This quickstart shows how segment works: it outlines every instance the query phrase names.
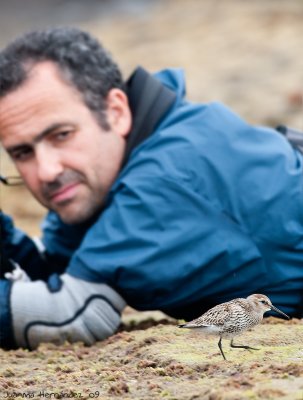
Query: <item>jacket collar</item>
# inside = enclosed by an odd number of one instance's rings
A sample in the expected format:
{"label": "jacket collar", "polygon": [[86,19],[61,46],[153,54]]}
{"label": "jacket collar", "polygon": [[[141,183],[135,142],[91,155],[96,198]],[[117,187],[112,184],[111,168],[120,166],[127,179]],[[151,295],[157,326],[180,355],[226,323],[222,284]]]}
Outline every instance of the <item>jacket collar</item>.
{"label": "jacket collar", "polygon": [[138,67],[130,77],[126,84],[126,88],[133,120],[132,129],[128,136],[124,160],[122,166],[124,166],[127,162],[132,150],[149,137],[155,130],[158,125],[169,109],[175,101],[176,97],[175,93],[146,71],[142,67]]}

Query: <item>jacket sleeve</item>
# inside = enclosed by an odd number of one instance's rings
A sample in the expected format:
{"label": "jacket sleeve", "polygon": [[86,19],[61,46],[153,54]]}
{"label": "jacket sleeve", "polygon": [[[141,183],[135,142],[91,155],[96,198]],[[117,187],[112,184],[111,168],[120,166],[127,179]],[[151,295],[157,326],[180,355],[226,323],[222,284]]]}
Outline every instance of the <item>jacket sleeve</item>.
{"label": "jacket sleeve", "polygon": [[0,279],[0,338],[0,348],[4,347],[7,348],[15,348],[15,343],[13,335],[12,324],[12,318],[10,310],[10,299],[12,283],[11,281],[4,279]]}
{"label": "jacket sleeve", "polygon": [[215,204],[199,193],[192,183],[163,177],[145,176],[137,176],[132,184],[124,183],[99,221],[90,229],[80,247],[71,260],[68,270],[70,274],[88,279],[96,278],[106,282],[120,293],[130,305],[138,309],[167,309],[205,298],[219,298],[232,292],[239,293],[243,290],[243,286],[249,281],[252,289],[265,285],[266,269],[259,251],[257,247],[239,225]]}
{"label": "jacket sleeve", "polygon": [[62,272],[68,263],[59,259],[55,259],[48,254],[46,250],[44,251],[38,248],[34,240],[33,240],[23,232],[15,227],[12,218],[0,211],[0,263],[1,261],[0,275],[3,279],[5,272],[11,272],[14,267],[14,263],[18,263],[32,280],[41,279],[45,280],[51,274],[55,272]]}

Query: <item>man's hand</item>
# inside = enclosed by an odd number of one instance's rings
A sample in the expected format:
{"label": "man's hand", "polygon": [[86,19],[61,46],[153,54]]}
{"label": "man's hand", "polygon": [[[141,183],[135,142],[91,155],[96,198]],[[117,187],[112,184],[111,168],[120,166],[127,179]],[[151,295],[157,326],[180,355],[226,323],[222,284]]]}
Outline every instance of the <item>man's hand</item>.
{"label": "man's hand", "polygon": [[31,280],[24,270],[16,263],[12,260],[9,261],[14,265],[14,269],[12,272],[8,272],[4,273],[4,277],[9,280],[14,282],[17,281],[27,282]]}

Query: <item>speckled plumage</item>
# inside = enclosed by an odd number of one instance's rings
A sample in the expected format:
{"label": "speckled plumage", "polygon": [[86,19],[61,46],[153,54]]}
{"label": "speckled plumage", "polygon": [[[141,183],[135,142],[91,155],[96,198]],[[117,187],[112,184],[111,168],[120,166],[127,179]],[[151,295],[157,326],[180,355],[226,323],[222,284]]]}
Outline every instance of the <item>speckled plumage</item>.
{"label": "speckled plumage", "polygon": [[206,334],[215,335],[220,337],[218,345],[224,359],[226,359],[222,349],[221,342],[222,338],[231,338],[231,347],[238,347],[248,349],[254,349],[247,346],[237,346],[233,344],[233,338],[248,329],[258,324],[262,321],[264,313],[269,310],[273,310],[289,318],[288,316],[274,306],[272,304],[270,300],[267,296],[260,294],[254,294],[244,298],[238,298],[218,305],[212,308],[198,318],[185,324],[179,325],[180,328],[185,328],[198,330]]}

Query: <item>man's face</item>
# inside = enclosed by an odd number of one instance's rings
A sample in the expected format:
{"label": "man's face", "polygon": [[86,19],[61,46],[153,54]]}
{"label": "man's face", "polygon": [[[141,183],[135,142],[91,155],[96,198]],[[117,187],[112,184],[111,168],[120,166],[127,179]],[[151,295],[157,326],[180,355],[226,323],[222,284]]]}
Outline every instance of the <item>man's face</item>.
{"label": "man's face", "polygon": [[57,212],[63,221],[71,224],[85,221],[101,209],[104,200],[119,171],[125,150],[126,138],[131,126],[131,117],[126,96],[118,89],[113,89],[108,93],[106,115],[110,130],[106,132],[101,128],[92,112],[86,106],[77,90],[63,79],[56,65],[50,62],[41,62],[33,68],[27,81],[16,90],[10,93],[0,100],[0,140],[12,158],[26,185],[39,202],[48,208]]}

